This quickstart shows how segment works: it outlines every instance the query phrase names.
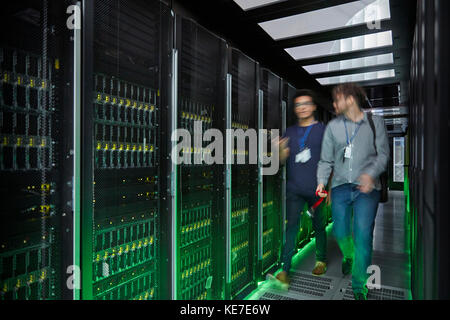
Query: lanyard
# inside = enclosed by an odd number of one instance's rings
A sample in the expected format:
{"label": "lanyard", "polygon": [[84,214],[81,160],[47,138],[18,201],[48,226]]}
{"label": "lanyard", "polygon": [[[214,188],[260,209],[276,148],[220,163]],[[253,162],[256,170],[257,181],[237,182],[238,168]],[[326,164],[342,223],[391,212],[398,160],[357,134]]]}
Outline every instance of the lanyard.
{"label": "lanyard", "polygon": [[[305,144],[310,133],[312,129],[312,127],[316,124],[313,124],[307,128],[305,133],[301,139],[300,140],[300,151],[304,150]],[[300,132],[300,127],[299,130]]]}
{"label": "lanyard", "polygon": [[362,124],[362,122],[359,123],[358,126],[350,140],[349,139],[348,132],[346,124],[346,121],[348,120],[344,119],[344,123],[346,135],[347,141],[347,145],[350,145],[353,141],[357,134]]}
{"label": "lanyard", "polygon": [[[311,218],[314,218],[314,215],[315,211],[320,204],[322,203],[325,198],[320,198],[310,209],[306,211],[307,215]],[[323,190],[322,193],[327,194],[328,197],[328,195],[327,191]],[[319,193],[319,192],[317,190],[316,195],[317,197]]]}

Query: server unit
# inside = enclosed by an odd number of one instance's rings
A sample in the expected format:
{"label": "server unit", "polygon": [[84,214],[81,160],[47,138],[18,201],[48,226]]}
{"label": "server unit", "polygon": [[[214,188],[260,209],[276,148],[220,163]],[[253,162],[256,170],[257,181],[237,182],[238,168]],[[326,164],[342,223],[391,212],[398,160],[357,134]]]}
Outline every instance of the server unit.
{"label": "server unit", "polygon": [[65,277],[67,268],[72,264],[72,220],[73,132],[73,104],[70,75],[73,63],[65,16],[67,1],[22,1],[2,6],[0,22],[3,32],[0,41],[0,185],[2,204],[0,216],[1,233],[0,238],[0,300],[19,299],[64,299],[72,297],[72,287],[67,287]]}
{"label": "server unit", "polygon": [[162,176],[167,175],[162,160],[162,139],[160,130],[167,104],[168,86],[168,73],[162,73],[167,67],[171,52],[171,11],[159,1],[118,1],[96,0],[83,2],[85,12],[83,65],[84,69],[83,115],[85,139],[83,143],[83,214],[82,219],[83,231],[81,238],[83,287],[81,296],[85,299],[160,299],[161,243],[161,218],[166,207],[162,196]]}
{"label": "server unit", "polygon": [[[237,130],[241,130],[240,140],[234,136],[227,142],[233,142],[233,146],[230,150],[234,159],[233,163],[228,166],[229,178],[227,186],[227,230],[226,234],[227,248],[227,272],[226,276],[227,288],[227,297],[232,299],[241,296],[256,286],[257,242],[258,195],[257,190],[258,175],[257,158],[257,143],[251,144],[247,138],[242,138],[244,133],[254,134],[253,138],[257,138],[257,113],[258,93],[257,89],[259,65],[254,61],[235,48],[230,48],[228,55],[229,82],[227,87],[230,100],[227,117],[228,123],[227,129]],[[242,157],[244,163],[238,163],[238,157]]]}
{"label": "server unit", "polygon": [[[261,274],[264,274],[279,264],[281,246],[283,237],[282,216],[282,186],[283,178],[281,169],[276,175],[263,175],[260,169],[259,197],[261,199],[259,203],[260,208],[259,213],[259,254]],[[260,68],[259,113],[260,129],[267,130],[268,141],[271,142],[270,130],[277,129],[281,132],[285,110],[282,109],[282,79],[277,76],[267,69]],[[266,153],[272,153],[270,142]]]}
{"label": "server unit", "polygon": [[224,235],[225,230],[224,209],[225,205],[224,192],[224,181],[225,173],[223,164],[208,164],[204,161],[206,156],[214,156],[212,149],[206,147],[211,143],[202,139],[202,132],[214,128],[224,134],[225,124],[226,46],[226,42],[190,20],[177,15],[176,20],[176,39],[175,46],[178,58],[177,63],[177,128],[187,130],[193,140],[182,148],[181,153],[185,159],[176,169],[176,209],[172,213],[174,217],[172,223],[175,228],[174,232],[173,273],[172,299],[220,299],[224,297],[223,279],[225,264],[223,253],[225,240]]}

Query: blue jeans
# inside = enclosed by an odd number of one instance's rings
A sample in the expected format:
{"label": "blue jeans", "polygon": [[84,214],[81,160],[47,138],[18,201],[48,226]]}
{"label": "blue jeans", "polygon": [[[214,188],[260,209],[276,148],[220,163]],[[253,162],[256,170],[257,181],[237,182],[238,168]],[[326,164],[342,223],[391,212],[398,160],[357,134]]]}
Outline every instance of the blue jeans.
{"label": "blue jeans", "polygon": [[[376,216],[380,198],[380,191],[374,190],[368,194],[361,193],[355,184],[345,184],[332,189],[332,215],[334,223],[333,231],[344,258],[353,258],[352,283],[354,293],[366,293],[367,289],[365,285],[368,278],[367,269],[371,264],[373,245],[373,234]],[[352,213],[353,208],[353,237],[351,227]]]}
{"label": "blue jeans", "polygon": [[[308,203],[309,207],[312,207],[319,198],[315,197],[305,197],[291,192],[287,192],[286,199],[286,217],[287,221],[286,230],[286,242],[283,247],[281,261],[283,265],[283,271],[289,272],[291,265],[291,261],[294,254],[294,250],[296,246],[296,238],[300,229],[301,213],[306,203]],[[313,221],[313,227],[315,232],[316,244],[316,260],[318,261],[327,262],[327,235],[325,230],[327,221],[326,216],[322,209],[323,203],[315,211]]]}

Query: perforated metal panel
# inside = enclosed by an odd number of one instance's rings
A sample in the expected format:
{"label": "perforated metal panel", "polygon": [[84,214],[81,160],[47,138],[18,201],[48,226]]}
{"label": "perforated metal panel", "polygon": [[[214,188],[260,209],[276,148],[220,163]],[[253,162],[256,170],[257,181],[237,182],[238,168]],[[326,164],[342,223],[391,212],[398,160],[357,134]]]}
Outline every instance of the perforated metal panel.
{"label": "perforated metal panel", "polygon": [[322,298],[329,295],[328,293],[333,289],[333,284],[337,281],[332,278],[324,277],[316,277],[310,274],[304,273],[296,272],[292,274],[292,280],[291,284],[290,291],[298,294],[307,295],[315,297]]}
{"label": "perforated metal panel", "polygon": [[[83,210],[82,252],[84,256],[82,270],[84,299],[118,300],[133,299],[160,299],[160,275],[161,217],[165,199],[161,194],[164,190],[161,177],[165,175],[162,159],[161,129],[167,90],[165,68],[168,49],[166,43],[171,31],[165,27],[170,21],[169,9],[157,0],[109,1],[98,0],[91,6],[86,2],[84,21],[92,21],[84,31],[85,46],[93,51],[91,56],[84,57],[83,64],[85,81],[92,84],[93,92],[85,97],[85,104],[91,106],[90,111],[84,110],[84,134],[88,135],[90,125],[91,141],[83,141],[83,159],[85,171],[82,178],[84,184],[92,180],[90,189],[83,187],[83,204],[89,203],[92,197],[92,205]],[[88,33],[94,32],[90,43]]]}
{"label": "perforated metal panel", "polygon": [[[267,284],[266,290],[259,296],[259,300],[354,300],[353,291],[351,285],[351,280],[346,278],[328,277],[326,276],[318,277],[306,272],[291,272],[291,284],[288,290],[282,290],[278,284],[274,281]],[[368,300],[406,300],[410,299],[410,293],[405,289],[386,286],[382,286],[381,290],[370,290],[368,296]]]}
{"label": "perforated metal panel", "polygon": [[271,293],[267,292],[269,293],[265,293],[260,299],[261,300],[298,300],[293,298],[292,298],[276,294]]}
{"label": "perforated metal panel", "polygon": [[[407,290],[398,288],[382,286],[380,290],[369,290],[368,296],[368,300],[408,300],[408,294]],[[344,300],[354,300],[353,292],[351,285],[351,281],[348,281],[346,287],[342,290],[343,295],[341,299]]]}
{"label": "perforated metal panel", "polygon": [[340,288],[340,284],[342,279],[333,277],[317,277],[307,272],[291,272],[291,283],[288,290],[281,290],[275,281],[268,285],[267,290],[260,298],[262,300],[268,297],[267,294],[277,295],[283,298],[282,300],[332,300],[336,292]]}
{"label": "perforated metal panel", "polygon": [[71,259],[71,237],[72,221],[69,216],[72,209],[71,187],[73,175],[70,167],[73,155],[72,124],[73,105],[70,90],[71,80],[66,77],[71,65],[70,45],[64,40],[69,38],[64,16],[66,11],[63,1],[42,0],[38,1],[16,1],[3,6],[0,15],[0,26],[3,31],[0,38],[0,199],[2,206],[0,213],[0,300],[41,300],[70,298],[72,291],[65,284],[63,270],[73,263]]}

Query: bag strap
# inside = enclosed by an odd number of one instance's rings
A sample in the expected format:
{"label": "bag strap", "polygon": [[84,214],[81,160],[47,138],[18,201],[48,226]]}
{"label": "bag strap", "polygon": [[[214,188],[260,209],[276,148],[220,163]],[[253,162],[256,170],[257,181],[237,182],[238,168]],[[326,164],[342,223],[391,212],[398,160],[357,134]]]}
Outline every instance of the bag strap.
{"label": "bag strap", "polygon": [[374,138],[373,141],[373,143],[375,150],[377,157],[378,155],[376,144],[376,132],[375,125],[373,120],[372,113],[370,112],[366,114],[369,122],[369,124],[372,130]]}

